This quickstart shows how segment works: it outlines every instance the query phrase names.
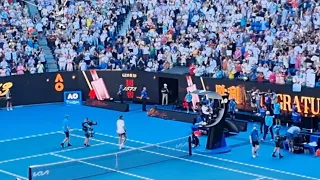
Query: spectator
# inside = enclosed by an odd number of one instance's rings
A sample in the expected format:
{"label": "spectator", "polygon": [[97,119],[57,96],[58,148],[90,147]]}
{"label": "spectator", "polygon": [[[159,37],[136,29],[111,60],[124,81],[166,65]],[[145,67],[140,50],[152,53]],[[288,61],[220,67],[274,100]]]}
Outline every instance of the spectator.
{"label": "spectator", "polygon": [[42,61],[38,61],[37,67],[36,68],[38,73],[44,73],[44,65],[40,62]]}
{"label": "spectator", "polygon": [[6,68],[2,67],[1,69],[0,67],[0,76],[4,77],[5,75],[6,77]]}
{"label": "spectator", "polygon": [[19,63],[19,64],[17,68],[17,74],[19,75],[24,74],[25,70],[25,69],[22,63]]}
{"label": "spectator", "polygon": [[[48,3],[47,1],[41,0],[37,0],[41,7],[40,6],[42,20],[37,23],[36,28],[39,32],[47,32],[47,35],[50,35],[50,40],[55,42],[50,44],[54,51],[59,66],[59,70],[64,71],[64,70],[71,71],[78,68],[81,59],[85,60],[87,66],[91,68],[97,68],[101,61],[98,63],[99,58],[98,57],[99,54],[107,54],[107,62],[111,61],[111,57],[118,61],[118,59],[122,59],[124,49],[121,46],[117,48],[116,38],[116,34],[124,20],[126,14],[127,14],[129,3],[125,1],[120,3],[117,1],[104,1],[94,2],[86,1],[70,2],[65,6],[61,12],[56,10],[57,5],[53,2]],[[112,63],[114,68],[119,64]],[[73,63],[75,63],[75,67],[73,67]],[[83,63],[82,65],[81,65],[84,70]]]}
{"label": "spectator", "polygon": [[33,65],[29,67],[30,74],[35,74],[37,71],[36,67]]}
{"label": "spectator", "polygon": [[20,71],[18,74],[18,67],[16,67],[16,64],[22,64],[20,65],[28,64],[29,67],[31,67],[38,61],[34,57],[38,54],[39,50],[37,41],[37,37],[34,37],[34,31],[33,27],[35,26],[33,21],[28,15],[28,10],[27,6],[22,5],[18,3],[9,3],[5,0],[0,3],[0,8],[3,10],[1,14],[1,22],[2,26],[0,28],[0,45],[1,60],[0,67],[4,70],[6,75],[24,74]]}

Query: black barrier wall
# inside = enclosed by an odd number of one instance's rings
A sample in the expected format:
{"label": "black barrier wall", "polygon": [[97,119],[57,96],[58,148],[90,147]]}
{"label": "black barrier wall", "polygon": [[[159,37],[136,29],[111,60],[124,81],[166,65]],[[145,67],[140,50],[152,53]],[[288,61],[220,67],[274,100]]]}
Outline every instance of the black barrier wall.
{"label": "black barrier wall", "polygon": [[159,99],[158,86],[158,79],[153,73],[141,72],[101,71],[91,71],[83,72],[77,71],[79,72],[68,72],[50,73],[27,75],[19,75],[0,78],[0,106],[4,108],[6,103],[5,99],[5,95],[8,90],[11,90],[13,104],[14,106],[18,105],[39,104],[43,103],[62,102],[63,100],[63,91],[74,91],[79,90],[83,92],[83,100],[87,99],[91,88],[92,88],[96,81],[102,80],[111,98],[118,99],[117,94],[120,83],[124,86],[125,91],[124,100],[133,101],[140,101],[139,96],[143,87],[147,87],[147,90],[149,98],[149,102],[154,103],[158,103]]}
{"label": "black barrier wall", "polygon": [[63,91],[69,91],[78,90],[78,83],[73,78],[77,73],[46,73],[42,74],[27,75],[13,76],[0,78],[0,97],[2,97],[0,105],[3,107],[5,106],[5,100],[4,98],[7,91],[10,90],[12,97],[13,105],[18,105],[37,104],[44,103],[59,102],[63,101]]}
{"label": "black barrier wall", "polygon": [[[227,80],[208,78],[191,77],[192,81],[188,83],[185,75],[181,75],[161,73],[138,72],[124,71],[88,71],[84,72],[78,71],[76,72],[69,72],[49,73],[29,75],[21,75],[5,77],[0,78],[0,97],[4,98],[7,91],[10,89],[12,94],[13,104],[18,105],[37,104],[42,103],[59,102],[63,102],[63,92],[79,90],[83,91],[83,99],[87,99],[91,88],[93,88],[94,83],[102,80],[111,98],[118,99],[117,94],[120,84],[123,84],[125,92],[124,100],[135,101],[139,101],[140,92],[144,86],[147,87],[150,103],[159,103],[160,96],[159,77],[178,79],[179,99],[183,100],[189,86],[193,86],[197,89],[215,91],[221,94],[228,91],[231,98],[235,98],[238,103],[238,109],[243,110],[251,110],[250,105],[250,98],[247,91],[258,88],[261,92],[265,92],[270,89],[279,94],[279,98],[283,110],[291,111],[291,104],[295,102],[298,106],[298,111],[305,114],[320,115],[320,88],[302,88],[302,91],[298,93],[292,92],[292,85],[260,84],[256,82],[248,82],[233,80]],[[5,99],[1,99],[1,107],[5,107]]]}

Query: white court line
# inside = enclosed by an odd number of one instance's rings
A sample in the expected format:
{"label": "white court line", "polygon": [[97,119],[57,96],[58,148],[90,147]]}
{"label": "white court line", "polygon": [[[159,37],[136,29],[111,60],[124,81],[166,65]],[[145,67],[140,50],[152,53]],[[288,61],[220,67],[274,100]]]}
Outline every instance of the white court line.
{"label": "white court line", "polygon": [[153,180],[153,179],[141,176],[138,175],[125,172],[110,168],[109,168],[102,166],[94,164],[79,160],[75,159],[69,157],[56,154],[53,153],[50,155],[54,156],[59,157],[61,158],[70,160],[82,163],[83,164],[84,164],[95,167],[102,169],[111,171],[119,173],[133,177],[140,179],[149,180]]}
{"label": "white court line", "polygon": [[[72,151],[83,149],[88,148],[83,146],[84,147],[79,147],[67,149],[56,151],[45,153],[33,155],[17,158],[6,160],[0,161],[0,164],[11,162],[13,162],[21,160],[29,159],[39,157],[45,156],[49,155],[53,153],[60,153]],[[101,146],[106,144],[108,143],[98,143],[100,144],[95,144],[90,147],[98,146]]]}
{"label": "white court line", "polygon": [[24,180],[28,180],[28,178],[24,177],[21,176],[10,172],[6,171],[0,169],[0,173],[6,174],[10,176],[14,176],[12,177],[18,178]]}
{"label": "white court line", "polygon": [[0,140],[0,143],[2,143],[14,141],[23,140],[27,139],[40,137],[45,136],[56,134],[63,133],[60,131],[54,131],[56,132],[51,132],[47,133],[39,134],[27,136],[15,138],[10,139]]}
{"label": "white court line", "polygon": [[[202,154],[196,153],[192,153],[195,155],[204,157],[217,160],[241,165],[254,168],[278,173],[282,174],[289,175],[296,177],[308,179],[313,180],[319,180],[319,178],[316,178],[299,174],[279,170],[265,167],[261,166],[254,165],[232,160],[210,156]],[[146,145],[152,145],[152,144],[144,142],[128,139],[126,140],[129,141]],[[94,134],[117,139],[118,139],[118,137],[105,134],[101,133],[96,133]],[[181,152],[187,152],[182,150],[166,147],[160,147]],[[74,130],[78,130],[79,132],[79,128]]]}
{"label": "white court line", "polygon": [[[91,156],[83,158],[79,158],[75,160],[60,161],[58,162],[44,164],[38,165],[32,165],[32,167],[36,167],[49,166],[57,165],[61,164],[70,163],[74,161],[82,161],[91,160],[97,158],[105,157],[110,156],[114,156],[129,152],[132,152],[134,150],[138,150],[143,148],[144,149],[150,147],[162,147],[158,145],[170,142],[175,141],[186,138],[184,136],[183,138],[179,138],[172,140],[163,142],[156,144],[148,145],[140,147],[132,148],[131,148],[124,150],[106,154],[105,155],[101,155]],[[72,135],[78,138],[84,138],[77,135]],[[113,143],[110,145],[114,145]],[[97,139],[94,140],[98,141]],[[103,144],[105,144],[104,142]]]}
{"label": "white court line", "polygon": [[255,180],[263,180],[265,178],[255,178],[257,179],[252,179]]}
{"label": "white court line", "polygon": [[[272,180],[277,180],[277,179],[260,175],[243,171],[233,169],[215,165],[202,162],[178,157],[165,154],[158,153],[153,151],[150,151],[133,147],[128,146],[124,146],[131,149],[137,149],[141,151],[150,153],[171,158],[192,163],[215,168],[229,171],[241,174],[243,174],[259,178],[262,178]],[[104,141],[93,138],[91,138],[91,141],[95,141],[112,145],[116,146],[120,146],[118,144]],[[83,137],[78,135],[70,134],[70,136],[81,138],[85,138]],[[152,145],[151,143],[150,145]],[[159,147],[161,147],[160,145]]]}

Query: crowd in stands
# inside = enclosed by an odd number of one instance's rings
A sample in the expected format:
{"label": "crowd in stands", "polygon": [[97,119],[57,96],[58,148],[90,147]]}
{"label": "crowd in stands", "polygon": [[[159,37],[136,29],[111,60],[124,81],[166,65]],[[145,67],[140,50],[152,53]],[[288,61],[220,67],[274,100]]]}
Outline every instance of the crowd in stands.
{"label": "crowd in stands", "polygon": [[216,1],[216,3],[207,2],[202,5],[201,9],[191,12],[191,21],[186,32],[188,34],[197,34],[191,41],[189,48],[193,55],[190,59],[190,73],[199,76],[208,76],[216,78],[222,78],[246,80],[251,80],[260,82],[267,81],[280,84],[291,83],[299,83],[304,85],[309,81],[310,77],[315,76],[318,82],[320,75],[320,5],[315,1],[304,0],[299,3],[296,1],[272,1],[262,0],[260,1]]}
{"label": "crowd in stands", "polygon": [[[37,38],[45,34],[57,60],[58,68],[62,71],[85,70],[89,68],[100,69],[136,69],[148,71],[162,71],[177,66],[188,66],[191,74],[198,76],[258,81],[259,82],[267,81],[280,84],[298,82],[305,86],[312,74],[318,82],[320,75],[320,7],[318,1],[308,0],[248,0],[207,1],[195,0],[139,0],[135,2],[131,0],[69,1],[63,5],[58,5],[55,0],[37,0],[39,8],[41,19],[29,18],[26,9],[17,4],[2,3],[2,23],[7,23],[10,31],[1,29],[6,35],[0,39],[4,44],[1,49],[4,62],[1,62],[2,71],[8,72],[8,67],[5,62],[13,61],[10,66],[12,73],[20,74],[26,71],[33,72],[44,72],[34,64],[45,64],[44,55],[38,47]],[[124,37],[117,35],[130,10],[132,14],[129,28]],[[10,49],[11,40],[17,45]],[[17,38],[8,38],[14,34]],[[10,58],[7,52],[13,52]],[[13,13],[18,16],[10,17]]]}
{"label": "crowd in stands", "polygon": [[46,62],[44,54],[39,46],[38,41],[38,34],[34,30],[36,19],[31,18],[28,13],[28,8],[23,4],[18,3],[14,3],[10,1],[5,0],[0,2],[0,17],[1,15],[0,24],[0,76],[4,76],[17,75],[29,73],[33,74],[36,73],[43,73],[45,70],[45,66]]}
{"label": "crowd in stands", "polygon": [[48,38],[49,45],[53,50],[60,71],[67,71],[93,69],[121,69],[122,67],[120,52],[119,48],[115,48],[120,44],[117,38],[117,34],[127,15],[130,9],[129,2],[123,2],[116,0],[86,1],[69,1],[64,5],[60,6],[47,0],[37,0],[40,7],[41,21]]}
{"label": "crowd in stands", "polygon": [[275,82],[280,84],[298,82],[303,85],[307,84],[309,75],[314,75],[318,80],[320,76],[320,6],[316,1],[306,0],[300,2],[283,0],[273,1],[266,0],[234,1],[230,0],[226,1],[171,0],[163,1],[137,1],[137,10],[133,12],[133,17],[130,25],[132,29],[128,32],[125,45],[133,55],[133,59],[138,62],[138,67],[143,68],[147,71],[157,71],[169,68],[175,65],[190,66],[190,74],[220,78]]}

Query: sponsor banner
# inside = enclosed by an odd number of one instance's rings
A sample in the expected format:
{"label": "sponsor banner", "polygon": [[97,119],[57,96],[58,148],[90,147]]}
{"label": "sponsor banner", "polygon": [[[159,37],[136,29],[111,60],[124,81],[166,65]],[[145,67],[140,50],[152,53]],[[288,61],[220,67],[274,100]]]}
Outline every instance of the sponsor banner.
{"label": "sponsor banner", "polygon": [[64,94],[64,103],[67,105],[81,105],[82,103],[82,92],[80,91],[65,91]]}
{"label": "sponsor banner", "polygon": [[123,112],[128,112],[129,110],[129,104],[116,102],[104,100],[104,101],[97,100],[91,99],[87,99],[84,105],[94,107],[106,109],[118,111]]}

